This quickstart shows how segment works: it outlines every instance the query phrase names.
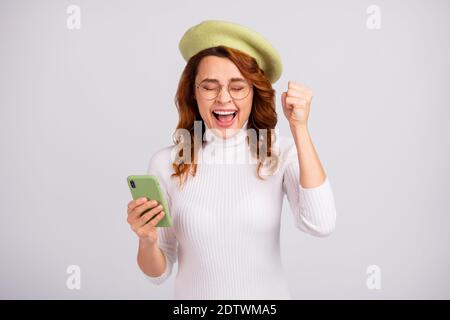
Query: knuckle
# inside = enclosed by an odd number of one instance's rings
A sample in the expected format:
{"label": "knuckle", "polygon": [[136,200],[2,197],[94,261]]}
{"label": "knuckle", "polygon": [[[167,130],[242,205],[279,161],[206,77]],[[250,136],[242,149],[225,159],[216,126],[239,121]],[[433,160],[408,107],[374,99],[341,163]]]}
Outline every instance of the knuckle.
{"label": "knuckle", "polygon": [[149,205],[151,207],[158,205],[158,202],[154,200],[150,202]]}
{"label": "knuckle", "polygon": [[143,210],[150,208],[153,206],[152,201],[148,201],[148,203],[147,201],[143,207]]}
{"label": "knuckle", "polygon": [[151,220],[154,215],[151,211],[147,213],[144,217],[143,222],[145,223]]}
{"label": "knuckle", "polygon": [[137,209],[136,208],[136,212],[140,215],[145,214],[145,211],[148,209],[146,205],[144,205],[142,206]]}
{"label": "knuckle", "polygon": [[139,212],[137,209],[135,209],[130,212],[130,216],[136,217]]}
{"label": "knuckle", "polygon": [[140,222],[143,223],[145,223],[149,218],[149,214],[147,213],[145,214],[140,218]]}
{"label": "knuckle", "polygon": [[155,226],[162,218],[164,214],[164,213],[165,212],[161,211],[156,218],[152,221],[152,225]]}

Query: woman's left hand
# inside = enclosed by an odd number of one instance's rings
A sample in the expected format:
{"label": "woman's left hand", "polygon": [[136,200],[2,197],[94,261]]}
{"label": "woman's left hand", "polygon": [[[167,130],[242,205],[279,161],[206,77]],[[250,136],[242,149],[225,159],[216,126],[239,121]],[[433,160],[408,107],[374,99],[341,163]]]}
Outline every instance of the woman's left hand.
{"label": "woman's left hand", "polygon": [[285,115],[291,127],[296,127],[303,126],[307,127],[307,124],[310,108],[311,103],[313,96],[312,90],[307,87],[290,80],[288,83],[288,90],[285,92],[283,92],[281,97],[284,115]]}

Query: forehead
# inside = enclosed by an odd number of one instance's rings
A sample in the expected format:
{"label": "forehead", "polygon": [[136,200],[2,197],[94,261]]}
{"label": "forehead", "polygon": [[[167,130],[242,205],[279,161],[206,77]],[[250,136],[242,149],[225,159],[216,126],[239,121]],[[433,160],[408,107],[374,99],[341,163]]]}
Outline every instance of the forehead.
{"label": "forehead", "polygon": [[220,82],[225,83],[234,78],[240,78],[244,79],[244,77],[239,70],[235,64],[230,60],[226,58],[214,56],[208,56],[202,59],[198,67],[198,71],[196,77],[199,82],[206,78],[212,79],[216,79]]}

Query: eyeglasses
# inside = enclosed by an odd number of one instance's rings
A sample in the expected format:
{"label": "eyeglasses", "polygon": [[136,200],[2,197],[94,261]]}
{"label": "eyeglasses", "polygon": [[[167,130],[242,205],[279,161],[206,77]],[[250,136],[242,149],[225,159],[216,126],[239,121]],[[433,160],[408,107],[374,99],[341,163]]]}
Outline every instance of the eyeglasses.
{"label": "eyeglasses", "polygon": [[[200,90],[199,91],[201,97],[206,100],[212,100],[216,98],[222,90],[223,85],[217,82],[213,81],[204,81],[199,84],[195,84],[196,88]],[[250,86],[248,82],[240,80],[241,81],[232,81],[228,84],[227,88],[230,95],[234,100],[241,100],[247,97],[250,92]]]}

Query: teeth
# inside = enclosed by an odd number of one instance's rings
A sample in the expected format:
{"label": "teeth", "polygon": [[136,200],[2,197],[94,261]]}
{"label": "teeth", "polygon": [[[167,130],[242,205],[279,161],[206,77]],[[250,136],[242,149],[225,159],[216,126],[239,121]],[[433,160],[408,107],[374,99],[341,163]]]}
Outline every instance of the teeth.
{"label": "teeth", "polygon": [[221,115],[230,115],[235,113],[237,111],[214,111],[214,113]]}

